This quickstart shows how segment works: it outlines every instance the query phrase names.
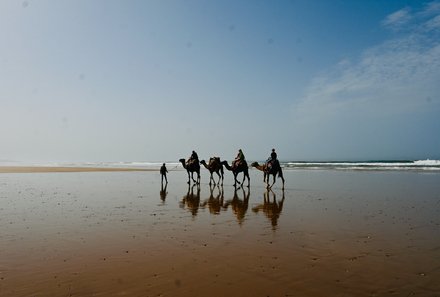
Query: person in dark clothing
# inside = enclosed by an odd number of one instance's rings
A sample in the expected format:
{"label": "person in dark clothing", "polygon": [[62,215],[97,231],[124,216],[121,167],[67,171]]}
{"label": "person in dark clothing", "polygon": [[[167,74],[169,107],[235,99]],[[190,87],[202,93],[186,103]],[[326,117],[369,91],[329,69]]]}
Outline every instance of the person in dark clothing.
{"label": "person in dark clothing", "polygon": [[273,160],[277,159],[277,153],[276,153],[274,148],[273,147],[271,154],[271,159]]}
{"label": "person in dark clothing", "polygon": [[277,159],[277,153],[276,153],[274,148],[273,147],[270,157],[266,162],[266,165],[268,169],[270,169],[274,166],[276,165]]}
{"label": "person in dark clothing", "polygon": [[193,149],[192,153],[187,162],[187,164],[191,164],[197,162],[198,164],[199,160],[199,159],[197,154]]}
{"label": "person in dark clothing", "polygon": [[237,167],[240,163],[241,162],[245,161],[245,157],[241,149],[240,148],[236,157],[233,162],[232,166],[233,168]]}
{"label": "person in dark clothing", "polygon": [[168,173],[166,166],[166,165],[164,162],[160,169],[161,178],[161,182],[163,185],[163,181],[165,178],[166,184],[168,183],[166,174]]}
{"label": "person in dark clothing", "polygon": [[197,160],[198,162],[198,155],[197,154],[193,149],[190,159]]}

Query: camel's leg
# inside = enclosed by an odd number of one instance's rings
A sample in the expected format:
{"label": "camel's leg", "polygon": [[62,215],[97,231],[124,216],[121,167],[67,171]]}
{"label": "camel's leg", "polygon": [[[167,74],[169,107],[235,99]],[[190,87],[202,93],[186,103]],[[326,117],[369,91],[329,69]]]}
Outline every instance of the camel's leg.
{"label": "camel's leg", "polygon": [[218,184],[220,184],[221,178],[221,176],[219,172],[216,172],[217,176],[218,174],[219,179],[218,180]]}
{"label": "camel's leg", "polygon": [[190,184],[190,175],[189,171],[187,171],[188,177],[188,182],[186,183]]}
{"label": "camel's leg", "polygon": [[240,185],[240,183],[237,179],[237,175],[239,175],[234,173],[234,179],[235,183],[234,181],[234,187],[236,187],[237,183]]}
{"label": "camel's leg", "polygon": [[244,180],[246,176],[248,180],[248,185],[247,186],[249,189],[250,185],[250,177],[248,172],[247,171],[244,177],[243,182],[244,184]]}
{"label": "camel's leg", "polygon": [[273,177],[273,182],[271,186],[270,185],[270,189],[274,184],[276,180],[276,174],[274,174]]}
{"label": "camel's leg", "polygon": [[194,172],[191,172],[191,177],[194,183],[198,183],[197,182],[194,178],[193,176]]}
{"label": "camel's leg", "polygon": [[285,181],[283,175],[283,173],[280,167],[279,175],[278,175],[282,180],[282,188],[284,191],[284,185]]}
{"label": "camel's leg", "polygon": [[269,190],[271,188],[270,181],[270,176],[271,175],[267,174],[267,178],[266,183],[267,186],[265,187]]}

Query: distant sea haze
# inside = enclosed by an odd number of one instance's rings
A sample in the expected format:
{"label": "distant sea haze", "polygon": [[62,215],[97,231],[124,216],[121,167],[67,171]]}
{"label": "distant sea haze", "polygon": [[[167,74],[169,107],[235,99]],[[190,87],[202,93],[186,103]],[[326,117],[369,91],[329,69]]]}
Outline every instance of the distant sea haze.
{"label": "distant sea haze", "polygon": [[[370,170],[375,171],[398,170],[405,171],[403,170],[438,172],[440,173],[440,160],[433,160],[427,159],[425,160],[383,160],[361,161],[281,161],[280,163],[284,170]],[[182,168],[182,165],[176,161],[151,162],[147,161],[107,162],[44,162],[36,163],[9,161],[1,161],[0,166],[47,166],[98,167],[117,167],[158,169],[164,162],[169,170]],[[252,160],[247,160],[249,165],[252,163]],[[261,165],[265,161],[259,161]]]}

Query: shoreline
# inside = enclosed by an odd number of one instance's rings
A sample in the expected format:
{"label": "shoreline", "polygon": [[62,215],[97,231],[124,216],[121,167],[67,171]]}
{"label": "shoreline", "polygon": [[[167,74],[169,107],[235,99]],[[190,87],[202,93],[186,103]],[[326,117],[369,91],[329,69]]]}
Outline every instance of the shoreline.
{"label": "shoreline", "polygon": [[73,167],[63,166],[61,167],[53,166],[0,166],[0,173],[47,173],[82,172],[118,172],[141,171],[159,171],[155,169],[135,168],[124,168],[108,167],[110,168],[102,167]]}

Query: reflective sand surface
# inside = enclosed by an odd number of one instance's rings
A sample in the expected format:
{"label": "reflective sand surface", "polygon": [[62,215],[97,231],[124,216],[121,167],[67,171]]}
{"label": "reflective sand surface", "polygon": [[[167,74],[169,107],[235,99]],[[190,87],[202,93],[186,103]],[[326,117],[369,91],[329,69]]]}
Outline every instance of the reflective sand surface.
{"label": "reflective sand surface", "polygon": [[272,191],[265,191],[260,171],[251,170],[251,188],[234,190],[229,173],[223,187],[209,187],[207,171],[202,171],[201,187],[187,187],[185,171],[171,171],[167,188],[161,189],[160,178],[157,172],[111,172],[0,174],[0,296],[385,296],[440,296],[440,175],[415,172],[285,171],[286,189],[282,191],[278,180]]}

